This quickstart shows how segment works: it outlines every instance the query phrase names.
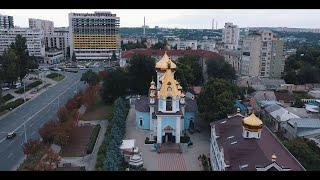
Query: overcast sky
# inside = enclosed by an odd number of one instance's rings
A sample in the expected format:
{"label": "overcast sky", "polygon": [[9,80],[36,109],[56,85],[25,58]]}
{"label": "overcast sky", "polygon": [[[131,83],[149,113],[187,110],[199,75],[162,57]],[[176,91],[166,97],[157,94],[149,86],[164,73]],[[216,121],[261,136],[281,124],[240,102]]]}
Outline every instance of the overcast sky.
{"label": "overcast sky", "polygon": [[232,22],[240,27],[288,27],[311,28],[320,28],[320,10],[229,10],[216,9],[204,10],[176,10],[172,9],[168,10],[161,9],[163,10],[154,9],[146,10],[130,9],[132,10],[124,9],[97,9],[93,10],[89,9],[49,9],[41,10],[35,9],[25,10],[21,9],[17,10],[12,9],[8,10],[4,9],[0,9],[0,14],[9,15],[13,16],[15,25],[22,27],[28,27],[28,18],[36,18],[50,20],[54,22],[55,27],[68,26],[68,13],[73,12],[86,12],[90,13],[96,11],[109,11],[116,14],[120,19],[120,27],[141,27],[143,24],[143,17],[146,16],[146,24],[150,27],[156,26],[174,28],[185,28],[204,29],[212,28],[212,18],[218,23],[218,28],[222,28],[225,22]]}

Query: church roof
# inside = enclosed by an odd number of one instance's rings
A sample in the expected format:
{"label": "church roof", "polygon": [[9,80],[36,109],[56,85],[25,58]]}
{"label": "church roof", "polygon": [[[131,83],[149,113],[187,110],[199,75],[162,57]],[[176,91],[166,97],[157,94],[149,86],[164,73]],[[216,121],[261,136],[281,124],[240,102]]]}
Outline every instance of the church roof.
{"label": "church roof", "polygon": [[172,70],[176,69],[176,64],[172,62],[166,52],[165,53],[163,57],[162,57],[160,61],[156,63],[156,69],[159,70],[166,71],[164,70],[170,69],[174,69]]}
{"label": "church roof", "polygon": [[210,124],[213,129],[214,126],[217,137],[218,135],[217,141],[219,148],[223,148],[225,161],[227,165],[230,166],[225,169],[228,171],[237,171],[241,170],[246,171],[255,171],[257,167],[264,167],[272,162],[272,155],[275,154],[277,155],[277,163],[284,168],[289,168],[294,171],[304,171],[305,169],[275,137],[269,129],[264,126],[262,128],[261,135],[261,139],[247,139],[242,136],[243,129],[242,128],[242,121],[243,117],[239,115],[236,115],[231,117],[219,120],[215,122]]}
{"label": "church roof", "polygon": [[180,84],[174,79],[173,71],[172,73],[171,69],[167,69],[164,75],[163,74],[162,83],[158,96],[160,98],[167,98],[165,97],[170,96],[174,99],[180,96],[181,95],[181,91],[179,90],[179,86],[176,84]]}

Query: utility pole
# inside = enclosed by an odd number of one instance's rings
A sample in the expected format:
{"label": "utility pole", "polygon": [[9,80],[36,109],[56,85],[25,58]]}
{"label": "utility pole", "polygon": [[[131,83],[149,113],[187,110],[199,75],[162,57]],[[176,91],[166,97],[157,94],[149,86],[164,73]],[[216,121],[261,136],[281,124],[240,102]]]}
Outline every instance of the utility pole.
{"label": "utility pole", "polygon": [[27,139],[26,128],[26,123],[24,123],[24,133],[25,139],[25,143],[27,143]]}
{"label": "utility pole", "polygon": [[23,81],[24,89],[24,102],[26,102],[26,98],[25,89],[25,83]]}

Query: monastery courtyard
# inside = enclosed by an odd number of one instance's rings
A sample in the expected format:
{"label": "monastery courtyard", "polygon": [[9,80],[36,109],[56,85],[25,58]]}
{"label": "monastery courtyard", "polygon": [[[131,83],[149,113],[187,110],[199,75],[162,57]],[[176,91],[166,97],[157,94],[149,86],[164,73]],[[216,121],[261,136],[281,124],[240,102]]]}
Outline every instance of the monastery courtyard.
{"label": "monastery courtyard", "polygon": [[198,159],[199,155],[204,154],[209,158],[210,146],[209,148],[210,140],[210,130],[209,126],[205,126],[200,123],[201,132],[199,133],[197,132],[191,135],[189,134],[190,138],[193,143],[193,146],[188,148],[187,151],[181,154],[179,153],[158,153],[151,150],[153,144],[145,144],[144,142],[146,137],[149,137],[150,131],[146,130],[142,130],[137,127],[135,120],[135,111],[134,106],[131,106],[127,119],[126,124],[126,139],[136,139],[135,146],[138,147],[140,152],[141,152],[144,163],[144,167],[149,171],[202,171],[203,169],[201,163]]}

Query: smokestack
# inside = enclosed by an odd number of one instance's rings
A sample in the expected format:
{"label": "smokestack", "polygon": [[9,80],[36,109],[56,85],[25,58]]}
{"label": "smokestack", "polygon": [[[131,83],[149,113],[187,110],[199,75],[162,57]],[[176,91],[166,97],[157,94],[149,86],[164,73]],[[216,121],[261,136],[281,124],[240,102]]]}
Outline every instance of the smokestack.
{"label": "smokestack", "polygon": [[144,16],[144,21],[143,34],[145,37],[145,18]]}
{"label": "smokestack", "polygon": [[212,30],[214,30],[214,18],[212,21]]}

